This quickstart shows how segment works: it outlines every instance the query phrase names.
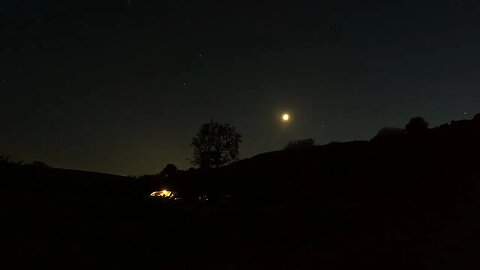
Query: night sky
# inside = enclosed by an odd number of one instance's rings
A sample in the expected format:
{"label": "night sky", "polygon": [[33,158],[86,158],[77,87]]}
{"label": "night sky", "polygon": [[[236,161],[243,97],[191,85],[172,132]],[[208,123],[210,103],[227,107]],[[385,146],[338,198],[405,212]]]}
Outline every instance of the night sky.
{"label": "night sky", "polygon": [[[124,174],[158,173],[168,162],[187,169],[192,151],[189,143],[201,124],[212,119],[233,124],[244,135],[239,155],[244,158],[267,151],[282,149],[289,140],[312,137],[319,144],[370,138],[384,126],[403,127],[412,116],[422,115],[434,126],[455,119],[469,118],[480,111],[480,5],[474,0],[397,1],[375,0],[282,1],[92,0],[0,0],[0,152],[25,161],[41,160],[52,166]],[[287,125],[280,122],[283,111],[291,113],[292,121]]]}

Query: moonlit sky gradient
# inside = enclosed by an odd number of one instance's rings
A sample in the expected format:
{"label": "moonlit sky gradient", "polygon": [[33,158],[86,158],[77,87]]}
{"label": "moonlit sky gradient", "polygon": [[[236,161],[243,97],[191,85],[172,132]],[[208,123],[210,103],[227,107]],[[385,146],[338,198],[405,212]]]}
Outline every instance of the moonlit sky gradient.
{"label": "moonlit sky gradient", "polygon": [[[318,144],[370,138],[384,126],[403,127],[411,116],[424,116],[434,126],[455,119],[470,118],[480,110],[480,6],[473,0],[359,1],[355,0],[275,1],[101,0],[97,1],[33,0],[2,0],[0,5],[0,153],[28,161],[41,160],[53,166],[122,174],[158,173],[166,163],[174,163],[181,168],[189,168],[187,158],[191,156],[191,138],[202,123],[212,120],[232,123],[244,136],[240,151],[243,158],[267,151],[281,149],[289,140],[313,137]],[[287,127],[281,123],[282,112],[291,112],[292,118]]]}

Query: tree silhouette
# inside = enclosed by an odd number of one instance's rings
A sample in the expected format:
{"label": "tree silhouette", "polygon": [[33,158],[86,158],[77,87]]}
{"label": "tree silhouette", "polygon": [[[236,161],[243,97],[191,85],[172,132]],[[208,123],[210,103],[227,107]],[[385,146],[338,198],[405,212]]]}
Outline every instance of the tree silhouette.
{"label": "tree silhouette", "polygon": [[177,175],[178,173],[178,168],[173,164],[167,164],[163,170],[161,171],[160,176],[160,177],[165,178],[171,178]]}
{"label": "tree silhouette", "polygon": [[425,119],[421,117],[413,117],[415,118],[411,118],[409,122],[406,124],[405,129],[409,134],[416,134],[421,133],[427,130],[429,125],[427,121],[425,121]]}
{"label": "tree silhouette", "polygon": [[235,127],[228,124],[223,124],[211,121],[208,123],[203,124],[195,137],[193,137],[191,145],[194,147],[194,151],[192,163],[201,168],[213,168],[218,167],[238,158],[239,152],[239,145],[241,142],[241,134],[236,131]]}
{"label": "tree silhouette", "polygon": [[286,145],[285,150],[291,150],[303,148],[310,147],[314,146],[314,139],[310,138],[306,138],[308,139],[303,139],[299,140],[291,141]]}

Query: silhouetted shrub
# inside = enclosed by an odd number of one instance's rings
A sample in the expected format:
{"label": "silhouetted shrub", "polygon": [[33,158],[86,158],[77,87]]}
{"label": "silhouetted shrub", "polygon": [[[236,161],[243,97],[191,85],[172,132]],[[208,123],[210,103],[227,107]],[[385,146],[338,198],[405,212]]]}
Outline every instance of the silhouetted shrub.
{"label": "silhouetted shrub", "polygon": [[398,139],[405,135],[407,133],[405,129],[398,128],[386,127],[387,128],[383,128],[370,140],[373,142],[380,142]]}
{"label": "silhouetted shrub", "polygon": [[427,130],[429,125],[429,124],[424,118],[420,117],[413,117],[415,118],[411,118],[409,122],[406,124],[405,129],[409,134],[416,134],[421,133]]}
{"label": "silhouetted shrub", "polygon": [[31,167],[40,168],[49,168],[51,167],[47,164],[39,161],[35,161],[30,164]]}
{"label": "silhouetted shrub", "polygon": [[306,138],[308,139],[303,139],[299,140],[291,141],[286,145],[284,149],[287,150],[301,149],[302,148],[310,147],[314,146],[314,140],[311,138]]}
{"label": "silhouetted shrub", "polygon": [[7,163],[11,162],[10,157],[11,156],[1,155],[0,156],[0,163]]}
{"label": "silhouetted shrub", "polygon": [[16,166],[21,166],[25,163],[22,161],[13,161],[10,156],[6,155],[0,155],[0,165],[3,166],[7,166],[11,167]]}
{"label": "silhouetted shrub", "polygon": [[476,114],[473,119],[473,120],[478,121],[480,121],[480,113],[478,114]]}

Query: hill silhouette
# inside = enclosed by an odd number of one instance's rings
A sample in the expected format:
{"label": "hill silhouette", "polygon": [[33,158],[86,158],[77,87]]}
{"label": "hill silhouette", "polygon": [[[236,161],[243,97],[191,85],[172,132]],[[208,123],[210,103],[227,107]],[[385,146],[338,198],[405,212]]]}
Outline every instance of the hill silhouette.
{"label": "hill silhouette", "polygon": [[[412,132],[384,132],[372,140],[314,146],[266,153],[214,169],[193,170],[175,173],[173,177],[159,177],[134,178],[5,162],[0,164],[4,246],[3,259],[17,269],[47,267],[51,269],[76,268],[101,268],[159,266],[180,269],[198,268],[203,269],[343,269],[355,267],[382,269],[404,269],[408,267],[427,269],[475,269],[480,223],[477,213],[480,208],[480,172],[477,167],[480,144],[480,119],[478,115],[472,120],[454,121],[436,128],[419,128]],[[168,188],[178,193],[182,200],[147,198],[150,192],[160,188]]]}
{"label": "hill silhouette", "polygon": [[232,164],[218,169],[189,171],[180,175],[170,183],[174,189],[196,192],[217,193],[222,192],[235,193],[240,198],[248,199],[269,200],[278,203],[291,196],[301,200],[318,200],[332,195],[355,196],[375,195],[400,193],[405,190],[409,190],[415,186],[433,181],[438,185],[456,177],[470,178],[478,174],[475,165],[477,161],[476,154],[479,149],[480,119],[456,121],[418,133],[395,133],[376,140],[341,143],[332,143],[322,146],[303,147],[292,151],[277,151],[263,154],[236,162]]}

